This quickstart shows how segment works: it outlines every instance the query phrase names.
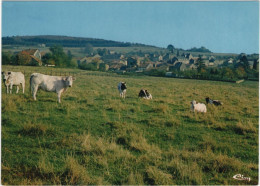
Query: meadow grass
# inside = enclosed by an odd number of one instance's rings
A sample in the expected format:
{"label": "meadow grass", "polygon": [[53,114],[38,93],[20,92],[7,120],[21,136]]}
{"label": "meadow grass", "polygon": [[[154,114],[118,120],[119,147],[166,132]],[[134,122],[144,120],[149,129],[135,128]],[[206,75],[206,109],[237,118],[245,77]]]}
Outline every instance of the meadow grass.
{"label": "meadow grass", "polygon": [[[62,94],[60,105],[57,101],[57,94],[41,91],[37,92],[37,102],[32,99],[29,88],[29,80],[30,74],[26,72],[26,90],[24,96],[21,92],[17,94],[7,95],[2,83],[2,184],[28,184],[32,185],[45,184],[94,184],[98,185],[125,184],[159,184],[258,184],[258,119],[259,115],[258,102],[258,82],[246,82],[239,84],[194,80],[188,80],[142,76],[137,77],[127,76],[112,77],[87,75],[85,71],[65,69],[30,67],[16,67],[16,71],[37,72],[45,72],[49,70],[60,72],[74,72],[77,78],[72,87]],[[190,112],[190,102],[194,99],[199,102],[204,102],[207,96],[214,99],[219,99],[225,104],[221,107],[208,105],[206,114]],[[128,88],[125,99],[120,99],[117,87],[118,81],[126,81]],[[153,100],[144,100],[137,97],[141,88],[148,90],[153,95]],[[251,182],[233,180],[232,176],[239,173],[251,178]],[[2,70],[8,70],[11,66],[2,66]]]}

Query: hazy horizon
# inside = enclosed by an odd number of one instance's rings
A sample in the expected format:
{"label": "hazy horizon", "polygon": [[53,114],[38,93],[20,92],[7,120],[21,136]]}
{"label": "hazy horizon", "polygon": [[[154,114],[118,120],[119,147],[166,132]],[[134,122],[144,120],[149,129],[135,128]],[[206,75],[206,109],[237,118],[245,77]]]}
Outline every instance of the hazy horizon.
{"label": "hazy horizon", "polygon": [[170,44],[174,45],[176,48],[189,49],[193,47],[199,48],[203,46],[216,53],[259,53],[259,2],[164,2],[78,2],[2,2],[2,37],[9,36],[58,35],[73,37],[93,38],[125,42],[137,43],[165,48]]}

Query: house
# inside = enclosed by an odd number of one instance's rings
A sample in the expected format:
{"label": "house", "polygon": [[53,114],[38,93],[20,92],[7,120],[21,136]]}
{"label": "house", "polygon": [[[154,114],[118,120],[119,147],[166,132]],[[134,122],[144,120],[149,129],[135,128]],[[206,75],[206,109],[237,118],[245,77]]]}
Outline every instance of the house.
{"label": "house", "polygon": [[207,58],[207,56],[203,55],[202,54],[201,59],[206,60]]}
{"label": "house", "polygon": [[189,53],[185,55],[185,58],[189,59],[189,60],[193,58],[192,54]]}
{"label": "house", "polygon": [[18,52],[18,57],[21,56],[26,56],[28,60],[27,63],[28,64],[40,66],[42,66],[41,55],[40,51],[37,49],[26,49],[28,50],[24,50],[19,53]]}
{"label": "house", "polygon": [[170,60],[167,61],[168,64],[173,64],[179,60],[176,56],[174,57]]}
{"label": "house", "polygon": [[41,54],[39,50],[37,49],[27,49],[29,50],[24,50],[24,52],[26,52],[30,55],[35,57],[39,60],[41,60]]}
{"label": "house", "polygon": [[114,63],[110,65],[109,68],[110,70],[114,71],[118,71],[124,68],[125,68],[127,67],[123,64],[119,63]]}
{"label": "house", "polygon": [[185,64],[181,62],[177,62],[175,65],[171,66],[169,66],[169,69],[170,71],[174,70],[183,71],[188,69],[188,65]]}
{"label": "house", "polygon": [[197,66],[194,64],[192,64],[188,66],[190,70],[194,70],[197,69]]}
{"label": "house", "polygon": [[233,64],[234,60],[231,58],[228,59],[228,64]]}
{"label": "house", "polygon": [[100,55],[96,54],[95,56],[91,57],[87,57],[87,56],[79,60],[79,62],[80,64],[85,63],[100,62],[102,62],[101,57]]}
{"label": "house", "polygon": [[148,70],[152,68],[153,68],[153,64],[151,63],[143,63],[145,64],[141,64],[138,66],[138,70],[136,71],[141,72],[142,72],[146,70]]}
{"label": "house", "polygon": [[189,64],[194,64],[195,62],[195,60],[194,59],[190,59],[189,62]]}
{"label": "house", "polygon": [[163,60],[166,61],[171,60],[174,56],[171,54],[168,53],[163,56]]}
{"label": "house", "polygon": [[159,57],[158,55],[158,60],[161,61],[163,61],[163,56],[161,54]]}
{"label": "house", "polygon": [[214,56],[212,56],[209,58],[209,62],[214,62],[216,60]]}

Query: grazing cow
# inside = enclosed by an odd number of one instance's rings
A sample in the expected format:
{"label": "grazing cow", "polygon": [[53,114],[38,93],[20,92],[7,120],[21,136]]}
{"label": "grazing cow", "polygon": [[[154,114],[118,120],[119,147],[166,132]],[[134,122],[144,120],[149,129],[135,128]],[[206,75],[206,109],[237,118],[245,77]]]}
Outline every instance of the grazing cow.
{"label": "grazing cow", "polygon": [[[11,95],[12,91],[12,88],[14,84],[17,88],[16,93],[20,92],[19,91],[19,87],[21,83],[22,84],[23,92],[24,94],[25,86],[25,78],[23,73],[19,72],[10,72],[12,71],[7,72],[3,71],[5,72],[2,72],[3,78],[4,83],[7,89],[7,94],[10,93]],[[9,89],[10,87],[10,91]]]}
{"label": "grazing cow", "polygon": [[206,98],[205,99],[207,104],[215,104],[213,105],[218,106],[223,105],[223,103],[221,101],[217,100],[213,100],[208,97]]}
{"label": "grazing cow", "polygon": [[196,102],[194,99],[191,103],[191,109],[193,112],[198,111],[196,112],[201,112],[206,113],[207,111],[206,105],[203,103],[196,103]]}
{"label": "grazing cow", "polygon": [[118,84],[118,88],[120,95],[120,97],[125,98],[127,86],[126,88],[126,82],[121,82]]}
{"label": "grazing cow", "polygon": [[45,91],[52,92],[56,92],[58,97],[58,102],[61,103],[61,102],[60,98],[62,93],[66,91],[68,87],[72,87],[72,84],[74,80],[77,80],[74,77],[70,76],[65,77],[57,76],[51,76],[38,73],[32,73],[30,79],[30,83],[32,95],[34,100],[36,100],[36,94],[38,89],[41,89]]}
{"label": "grazing cow", "polygon": [[139,93],[139,97],[146,99],[152,99],[152,95],[146,90],[141,89]]}

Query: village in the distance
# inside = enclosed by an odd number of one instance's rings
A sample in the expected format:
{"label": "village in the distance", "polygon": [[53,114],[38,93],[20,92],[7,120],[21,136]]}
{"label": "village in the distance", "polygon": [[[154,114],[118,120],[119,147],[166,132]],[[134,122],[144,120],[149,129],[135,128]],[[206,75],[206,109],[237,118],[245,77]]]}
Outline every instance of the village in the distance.
{"label": "village in the distance", "polygon": [[204,47],[198,48],[194,47],[188,50],[182,49],[170,44],[164,48],[133,43],[126,43],[99,39],[58,36],[15,36],[11,37],[2,37],[2,65],[18,65],[41,66],[73,68],[77,68],[85,70],[98,71],[105,71],[123,74],[160,76],[198,79],[232,81],[236,81],[241,79],[254,80],[258,80],[259,72],[259,54],[236,54],[214,53]]}

